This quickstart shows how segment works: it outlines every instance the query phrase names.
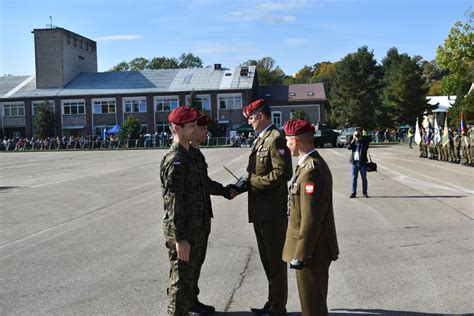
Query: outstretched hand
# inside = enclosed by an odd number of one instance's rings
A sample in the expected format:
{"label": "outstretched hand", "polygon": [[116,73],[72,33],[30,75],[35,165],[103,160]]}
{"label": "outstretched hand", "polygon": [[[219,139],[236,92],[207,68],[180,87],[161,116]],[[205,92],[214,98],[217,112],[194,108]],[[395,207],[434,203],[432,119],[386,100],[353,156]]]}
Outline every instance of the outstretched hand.
{"label": "outstretched hand", "polygon": [[232,187],[229,189],[230,193],[230,198],[231,200],[237,196],[238,194],[239,196],[239,192],[234,188]]}

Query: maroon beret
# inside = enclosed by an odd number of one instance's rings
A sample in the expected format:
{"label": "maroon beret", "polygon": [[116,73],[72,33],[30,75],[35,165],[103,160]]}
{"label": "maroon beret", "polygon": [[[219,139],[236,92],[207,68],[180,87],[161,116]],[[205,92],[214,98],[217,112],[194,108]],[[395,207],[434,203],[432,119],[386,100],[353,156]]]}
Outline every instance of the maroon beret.
{"label": "maroon beret", "polygon": [[258,111],[259,109],[265,105],[265,101],[264,99],[260,99],[251,103],[245,107],[244,106],[243,113],[244,117],[248,119],[251,115]]}
{"label": "maroon beret", "polygon": [[191,122],[196,121],[197,117],[197,113],[196,110],[191,107],[187,106],[180,106],[174,110],[170,113],[168,117],[168,121],[171,123],[178,124],[183,124]]}
{"label": "maroon beret", "polygon": [[208,124],[208,116],[203,114],[199,114],[197,118],[197,125],[200,126],[207,126]]}
{"label": "maroon beret", "polygon": [[284,132],[286,136],[294,136],[305,133],[310,132],[314,133],[315,130],[314,125],[312,125],[308,122],[304,120],[290,120],[285,123],[284,128]]}

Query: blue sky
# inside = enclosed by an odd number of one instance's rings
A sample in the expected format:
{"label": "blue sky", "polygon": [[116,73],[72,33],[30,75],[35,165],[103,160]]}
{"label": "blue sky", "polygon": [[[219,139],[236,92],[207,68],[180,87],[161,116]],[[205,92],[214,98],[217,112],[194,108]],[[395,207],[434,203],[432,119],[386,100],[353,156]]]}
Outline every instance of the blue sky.
{"label": "blue sky", "polygon": [[374,53],[376,59],[380,62],[390,47],[397,47],[399,51],[411,55],[419,55],[428,60],[434,60],[437,46],[443,43],[456,20],[466,21],[465,12],[474,6],[474,0],[284,0],[280,1],[220,0],[133,0],[0,0],[0,74],[27,75],[34,74],[34,46],[32,30],[36,28],[44,28],[52,15],[54,24],[97,41],[99,71],[105,71],[122,61],[128,61],[136,57],[151,58],[157,56],[177,57],[184,52],[191,52],[202,58],[205,65],[220,63],[227,67],[236,66],[249,59],[259,59],[265,56],[273,57],[286,74],[293,74],[304,66],[324,61],[336,61],[366,44]]}

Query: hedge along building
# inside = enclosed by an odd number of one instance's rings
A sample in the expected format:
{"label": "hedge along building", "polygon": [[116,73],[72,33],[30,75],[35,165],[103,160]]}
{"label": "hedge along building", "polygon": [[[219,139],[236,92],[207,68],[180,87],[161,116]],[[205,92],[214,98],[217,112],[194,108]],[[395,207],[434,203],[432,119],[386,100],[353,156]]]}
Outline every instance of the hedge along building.
{"label": "hedge along building", "polygon": [[111,128],[117,124],[121,125],[129,115],[135,116],[141,123],[143,133],[159,133],[167,129],[167,117],[170,111],[180,105],[187,104],[190,94],[194,91],[203,108],[217,121],[224,134],[242,125],[245,121],[242,115],[242,107],[258,98],[266,99],[271,108],[273,122],[278,126],[291,117],[291,113],[302,107],[310,116],[313,122],[322,121],[325,100],[323,84],[304,84],[258,87],[258,80],[255,66],[228,68],[224,68],[219,64],[204,68],[147,70],[143,71],[108,72],[97,73],[97,42],[62,28],[34,29],[36,75],[0,77],[0,127],[5,137],[31,137],[34,133],[33,121],[39,105],[45,101],[49,103],[54,114],[55,128],[55,136],[74,136],[100,135],[103,128]]}

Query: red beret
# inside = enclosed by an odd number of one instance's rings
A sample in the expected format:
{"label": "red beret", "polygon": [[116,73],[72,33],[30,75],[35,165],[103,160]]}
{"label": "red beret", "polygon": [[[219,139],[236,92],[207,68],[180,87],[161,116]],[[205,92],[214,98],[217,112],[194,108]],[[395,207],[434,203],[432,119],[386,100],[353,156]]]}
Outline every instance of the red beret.
{"label": "red beret", "polygon": [[192,107],[186,106],[180,106],[174,110],[170,113],[168,117],[168,121],[171,123],[178,124],[183,124],[191,122],[196,121],[197,117],[197,112]]}
{"label": "red beret", "polygon": [[284,128],[284,132],[286,136],[294,136],[305,133],[310,132],[314,133],[315,129],[313,125],[312,125],[308,122],[304,120],[290,120],[285,123]]}
{"label": "red beret", "polygon": [[207,126],[208,124],[208,116],[203,114],[199,114],[197,118],[197,125],[200,126]]}
{"label": "red beret", "polygon": [[243,114],[245,118],[247,118],[256,112],[262,107],[265,105],[265,101],[264,99],[260,99],[253,102],[246,106],[243,110]]}

